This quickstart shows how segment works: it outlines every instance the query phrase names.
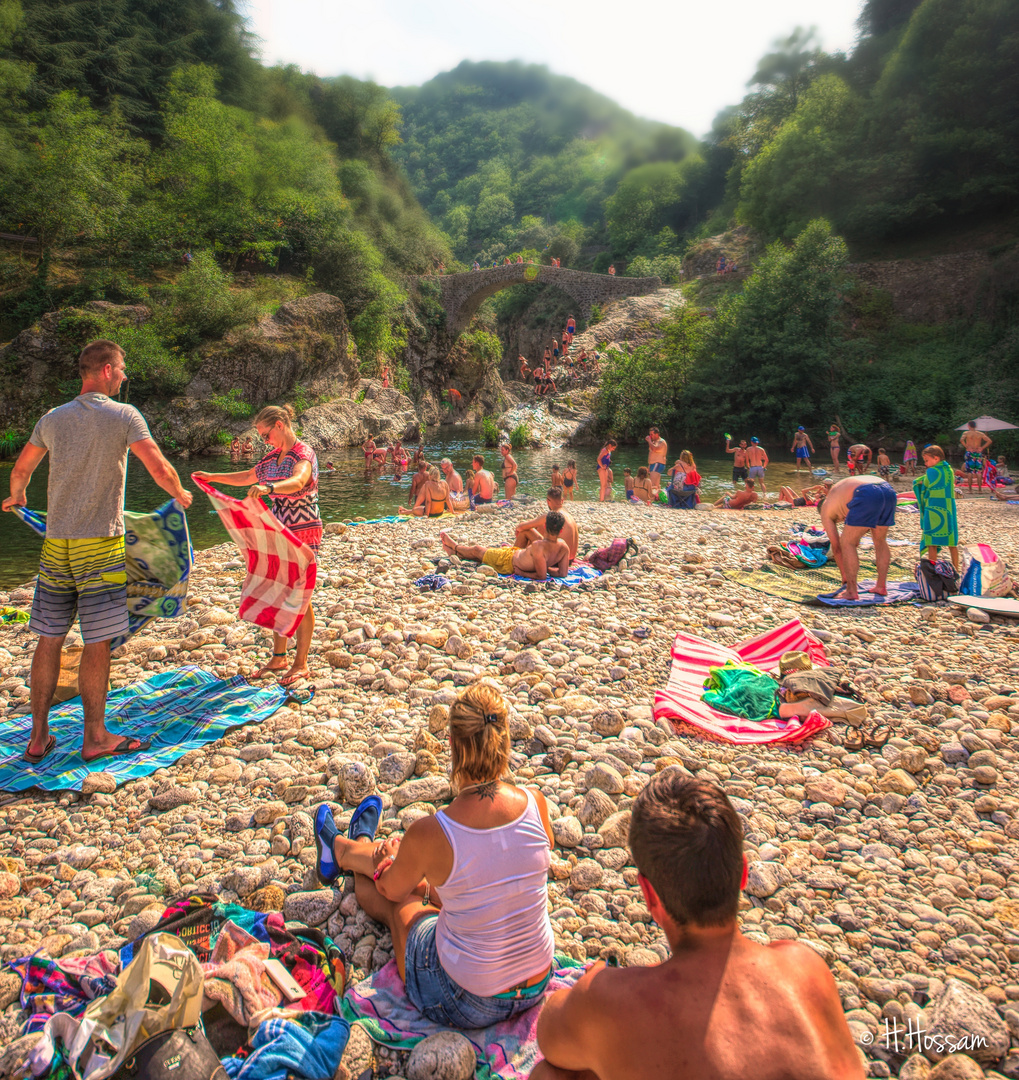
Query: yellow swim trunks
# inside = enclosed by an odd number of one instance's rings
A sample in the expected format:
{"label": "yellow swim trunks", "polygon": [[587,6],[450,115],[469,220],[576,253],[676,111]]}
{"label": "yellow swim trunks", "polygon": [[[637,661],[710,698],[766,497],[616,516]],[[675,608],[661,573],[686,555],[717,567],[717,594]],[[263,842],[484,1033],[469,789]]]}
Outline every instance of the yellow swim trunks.
{"label": "yellow swim trunks", "polygon": [[90,643],[108,640],[128,631],[128,617],[126,589],[125,536],[81,539],[44,539],[29,629],[42,636],[62,638],[68,631],[78,615],[83,642]]}
{"label": "yellow swim trunks", "polygon": [[514,574],[513,561],[514,548],[507,547],[489,548],[485,552],[482,560],[483,564],[493,567],[499,574],[510,575]]}

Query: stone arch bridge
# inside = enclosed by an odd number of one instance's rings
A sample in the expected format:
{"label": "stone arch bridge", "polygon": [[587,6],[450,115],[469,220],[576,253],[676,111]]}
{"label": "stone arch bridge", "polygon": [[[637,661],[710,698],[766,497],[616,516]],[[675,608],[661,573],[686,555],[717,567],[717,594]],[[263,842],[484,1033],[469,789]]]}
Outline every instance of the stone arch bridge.
{"label": "stone arch bridge", "polygon": [[540,284],[549,285],[568,295],[576,305],[578,318],[588,319],[592,305],[626,297],[650,294],[663,286],[659,277],[630,278],[531,264],[511,264],[488,269],[444,275],[440,277],[441,301],[446,313],[446,332],[453,336],[463,331],[483,301],[503,289],[519,284]]}

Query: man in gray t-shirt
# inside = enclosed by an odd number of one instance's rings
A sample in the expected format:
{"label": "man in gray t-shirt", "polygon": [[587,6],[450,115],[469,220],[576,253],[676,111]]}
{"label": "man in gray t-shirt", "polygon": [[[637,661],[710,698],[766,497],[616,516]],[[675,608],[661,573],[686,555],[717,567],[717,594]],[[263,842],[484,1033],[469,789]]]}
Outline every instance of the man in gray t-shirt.
{"label": "man in gray t-shirt", "polygon": [[1,505],[4,512],[27,504],[26,489],[37,466],[49,454],[47,527],[29,628],[39,635],[31,669],[32,732],[24,758],[35,765],[54,749],[55,739],[48,731],[48,712],[58,680],[63,641],[77,614],[84,644],[78,679],[84,714],[82,756],[85,761],[146,750],[149,743],[107,731],[104,720],[112,638],[128,630],[123,505],[128,450],[133,450],[156,482],[186,509],[193,499],[152,438],[141,414],[132,406],[110,400],[126,379],[123,349],[111,341],[101,340],[89,343],[78,358],[83,387],[80,396],[42,416],[11,472],[10,495]]}

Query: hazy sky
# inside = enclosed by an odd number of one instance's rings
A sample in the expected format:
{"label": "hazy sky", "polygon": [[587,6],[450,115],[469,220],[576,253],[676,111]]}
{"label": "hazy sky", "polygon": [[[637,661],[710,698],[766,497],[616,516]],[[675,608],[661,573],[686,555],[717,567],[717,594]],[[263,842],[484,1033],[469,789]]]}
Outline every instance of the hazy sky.
{"label": "hazy sky", "polygon": [[250,29],[262,39],[263,61],[292,63],[323,76],[344,74],[373,79],[384,86],[417,85],[465,60],[519,60],[547,65],[553,72],[575,77],[639,115],[684,127],[698,135],[705,134],[718,110],[741,99],[757,62],[776,37],[788,34],[797,25],[818,27],[824,47],[830,51],[852,47],[861,0],[687,0],[678,3],[661,0],[519,0],[369,0],[356,3],[328,0],[242,0],[240,7],[250,18]]}

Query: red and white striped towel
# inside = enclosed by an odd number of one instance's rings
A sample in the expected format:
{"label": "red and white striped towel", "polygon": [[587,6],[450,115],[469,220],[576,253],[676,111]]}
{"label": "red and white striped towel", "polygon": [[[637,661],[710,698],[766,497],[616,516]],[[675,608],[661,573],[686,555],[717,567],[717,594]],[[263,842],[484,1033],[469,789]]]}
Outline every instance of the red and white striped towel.
{"label": "red and white striped towel", "polygon": [[260,499],[250,498],[242,500],[223,494],[206,481],[192,475],[195,484],[207,494],[228,532],[240,549],[247,563],[247,576],[243,584],[239,617],[287,637],[293,636],[310,603],[316,580],[317,568],[314,552],[278,521]]}
{"label": "red and white striped towel", "polygon": [[777,670],[781,656],[788,651],[806,651],[815,666],[829,666],[822,643],[807,630],[798,619],[739,644],[734,651],[704,639],[681,633],[677,635],[672,647],[672,668],[667,686],[655,694],[654,719],[666,718],[675,724],[681,722],[694,725],[715,738],[742,744],[801,741],[830,726],[830,721],[815,711],[806,717],[783,720],[776,718],[755,722],[716,711],[701,699],[709,668],[730,662],[751,664],[769,673]]}

